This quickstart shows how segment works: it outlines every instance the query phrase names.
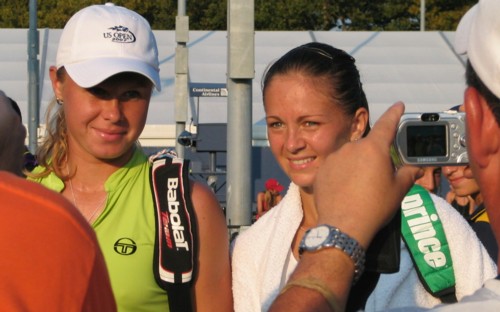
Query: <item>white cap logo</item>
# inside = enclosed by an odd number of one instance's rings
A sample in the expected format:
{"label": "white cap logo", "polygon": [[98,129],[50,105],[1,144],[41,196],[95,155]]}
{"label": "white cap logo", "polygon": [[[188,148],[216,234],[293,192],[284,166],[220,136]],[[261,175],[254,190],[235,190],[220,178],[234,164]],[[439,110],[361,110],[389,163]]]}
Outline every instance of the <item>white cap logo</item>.
{"label": "white cap logo", "polygon": [[122,26],[115,26],[113,27],[108,28],[114,32],[106,32],[103,34],[105,39],[106,38],[111,38],[113,42],[124,43],[132,43],[136,41],[135,35],[126,27]]}

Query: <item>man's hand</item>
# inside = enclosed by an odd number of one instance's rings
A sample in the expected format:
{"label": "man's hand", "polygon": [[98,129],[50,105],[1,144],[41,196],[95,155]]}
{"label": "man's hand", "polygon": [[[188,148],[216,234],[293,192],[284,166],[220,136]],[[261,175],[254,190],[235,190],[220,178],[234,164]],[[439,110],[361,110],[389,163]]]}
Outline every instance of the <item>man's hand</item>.
{"label": "man's hand", "polygon": [[400,118],[404,111],[404,105],[400,102],[394,105],[382,115],[367,137],[357,141],[345,144],[337,151],[329,156],[318,173],[314,186],[316,205],[318,212],[318,224],[326,223],[337,227],[357,240],[366,249],[378,230],[390,220],[400,205],[403,198],[418,176],[422,174],[419,168],[407,166],[395,171],[390,155],[390,148],[394,139]]}

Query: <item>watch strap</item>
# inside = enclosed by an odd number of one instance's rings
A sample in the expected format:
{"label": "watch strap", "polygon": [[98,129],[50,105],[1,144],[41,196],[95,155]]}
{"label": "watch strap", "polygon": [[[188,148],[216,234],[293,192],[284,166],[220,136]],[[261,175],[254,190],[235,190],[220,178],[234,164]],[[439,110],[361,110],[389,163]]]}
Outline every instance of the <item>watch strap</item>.
{"label": "watch strap", "polygon": [[364,271],[365,255],[365,251],[361,245],[354,239],[336,227],[325,224],[317,227],[325,226],[328,227],[329,231],[328,237],[321,245],[314,248],[308,248],[305,243],[306,238],[311,229],[307,230],[303,238],[299,248],[299,254],[301,254],[305,251],[316,251],[325,248],[335,248],[340,250],[347,254],[352,260],[354,264],[354,271],[353,284],[357,282]]}

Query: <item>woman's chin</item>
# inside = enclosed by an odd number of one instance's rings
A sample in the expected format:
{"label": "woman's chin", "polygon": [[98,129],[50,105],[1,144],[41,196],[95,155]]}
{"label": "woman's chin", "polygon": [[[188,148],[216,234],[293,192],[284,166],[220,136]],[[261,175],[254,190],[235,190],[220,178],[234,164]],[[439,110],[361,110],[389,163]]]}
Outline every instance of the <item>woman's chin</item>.
{"label": "woman's chin", "polygon": [[300,177],[293,177],[292,176],[291,181],[299,187],[304,189],[308,189],[312,188],[314,180],[312,178]]}

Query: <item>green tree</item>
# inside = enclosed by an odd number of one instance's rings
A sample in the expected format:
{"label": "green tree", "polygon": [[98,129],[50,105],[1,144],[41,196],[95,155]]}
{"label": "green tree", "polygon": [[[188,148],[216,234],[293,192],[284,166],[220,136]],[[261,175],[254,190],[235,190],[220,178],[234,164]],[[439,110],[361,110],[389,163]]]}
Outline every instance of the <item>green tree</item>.
{"label": "green tree", "polygon": [[427,9],[426,20],[426,30],[455,30],[461,18],[470,7],[474,5],[477,1],[473,0],[427,0],[426,5]]}
{"label": "green tree", "polygon": [[220,1],[206,0],[198,0],[194,2],[188,2],[187,11],[190,22],[190,29],[195,30],[227,30],[227,1],[225,0]]}
{"label": "green tree", "polygon": [[330,10],[330,1],[322,0],[312,0],[308,1],[298,0],[277,0],[273,1],[259,0],[255,0],[255,28],[258,30],[319,30],[327,28],[332,25]]}
{"label": "green tree", "polygon": [[[79,10],[87,6],[94,4],[102,4],[104,1],[94,0],[38,0],[38,23],[40,28],[63,28],[67,20],[75,13]],[[168,13],[177,11],[171,1],[152,1],[130,0],[116,0],[112,2],[117,5],[124,6],[135,11],[145,17],[150,22],[152,29],[174,29],[175,25],[175,16]]]}
{"label": "green tree", "polygon": [[[262,0],[255,0],[255,30],[329,30],[337,26],[337,21],[343,21],[342,30],[420,30],[420,0]],[[186,12],[189,17],[191,30],[225,30],[227,26],[227,0],[214,1],[210,0],[198,0],[194,1],[186,1]],[[426,0],[426,30],[454,30],[463,13],[478,0]],[[153,1],[135,0],[113,0],[115,4],[127,7],[144,16],[150,23],[153,29],[174,29],[177,12],[177,0],[157,0]],[[103,3],[103,0],[38,0],[38,28],[62,28],[71,15],[83,7],[93,4]],[[29,24],[29,0],[0,0],[0,28],[27,28]]]}
{"label": "green tree", "polygon": [[28,5],[27,1],[7,0],[0,0],[0,28],[29,28],[29,14]]}

